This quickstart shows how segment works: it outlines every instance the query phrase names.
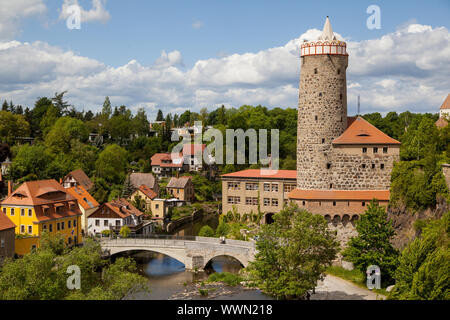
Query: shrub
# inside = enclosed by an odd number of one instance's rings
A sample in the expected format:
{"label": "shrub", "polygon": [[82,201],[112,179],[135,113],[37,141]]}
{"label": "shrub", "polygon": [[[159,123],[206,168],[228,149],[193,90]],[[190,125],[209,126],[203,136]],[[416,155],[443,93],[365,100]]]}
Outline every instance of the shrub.
{"label": "shrub", "polygon": [[120,236],[124,238],[128,238],[129,234],[130,236],[131,231],[129,227],[127,226],[123,226],[120,230],[119,235],[120,233]]}
{"label": "shrub", "polygon": [[214,237],[215,233],[213,229],[210,226],[206,225],[199,230],[198,236],[205,237]]}
{"label": "shrub", "polygon": [[211,274],[208,278],[208,282],[222,282],[230,286],[236,286],[240,284],[243,280],[241,276],[227,272],[224,272],[220,273],[215,273]]}

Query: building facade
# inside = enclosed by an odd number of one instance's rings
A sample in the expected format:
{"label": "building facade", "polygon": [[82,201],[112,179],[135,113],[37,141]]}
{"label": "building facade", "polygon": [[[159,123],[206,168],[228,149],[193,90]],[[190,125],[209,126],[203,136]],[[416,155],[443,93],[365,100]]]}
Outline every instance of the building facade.
{"label": "building facade", "polygon": [[447,97],[440,108],[440,113],[439,111],[440,118],[450,119],[450,95],[449,93]]}
{"label": "building facade", "polygon": [[137,209],[125,199],[121,198],[109,202],[102,205],[93,213],[88,218],[88,233],[91,235],[100,235],[103,231],[108,230],[118,234],[123,226],[128,226],[132,234],[149,234],[153,232],[153,224],[149,221],[144,221],[142,212]]}
{"label": "building facade", "polygon": [[328,16],[322,34],[316,41],[305,41],[301,47],[301,68],[298,115],[297,160],[297,188],[289,193],[289,198],[310,212],[323,215],[329,222],[331,228],[338,230],[338,238],[344,243],[356,233],[354,222],[365,210],[367,203],[376,198],[385,207],[389,200],[390,177],[394,163],[399,160],[400,142],[388,136],[360,117],[347,117],[347,95],[346,72],[348,65],[348,56],[345,42],[337,40],[332,30]]}
{"label": "building facade", "polygon": [[62,184],[65,188],[69,188],[80,185],[86,190],[89,191],[94,187],[94,184],[82,169],[78,169],[71,172],[65,176],[62,180]]}
{"label": "building facade", "polygon": [[16,225],[4,214],[0,212],[0,267],[6,258],[13,258],[15,253],[15,231]]}
{"label": "building facade", "polygon": [[249,169],[241,171],[222,175],[222,213],[235,210],[241,214],[250,213],[256,214],[260,212],[271,215],[280,211],[289,201],[289,193],[296,188],[296,170],[278,170],[277,174],[269,175],[263,175],[259,169]]}
{"label": "building facade", "polygon": [[65,189],[70,193],[73,197],[77,199],[78,205],[81,212],[82,213],[81,224],[83,235],[87,233],[87,220],[89,216],[99,208],[99,203],[80,185]]}
{"label": "building facade", "polygon": [[58,233],[64,236],[66,245],[76,245],[82,242],[81,213],[76,199],[64,188],[55,180],[42,180],[40,181],[32,181],[26,182],[21,185],[4,200],[0,203],[2,215],[3,213],[16,225],[15,232],[18,236],[15,242],[15,248],[16,254],[21,255],[28,253],[34,248],[39,247],[39,239],[44,231],[53,234]]}
{"label": "building facade", "polygon": [[172,177],[166,187],[167,192],[173,196],[173,198],[190,203],[190,202],[194,201],[194,187],[191,176],[185,176],[181,177]]}

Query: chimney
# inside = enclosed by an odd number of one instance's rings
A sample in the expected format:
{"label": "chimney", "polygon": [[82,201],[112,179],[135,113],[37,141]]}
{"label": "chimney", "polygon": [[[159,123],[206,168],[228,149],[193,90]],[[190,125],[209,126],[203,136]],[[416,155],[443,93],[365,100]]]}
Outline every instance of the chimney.
{"label": "chimney", "polygon": [[10,180],[8,180],[8,197],[11,196],[13,189],[12,181]]}

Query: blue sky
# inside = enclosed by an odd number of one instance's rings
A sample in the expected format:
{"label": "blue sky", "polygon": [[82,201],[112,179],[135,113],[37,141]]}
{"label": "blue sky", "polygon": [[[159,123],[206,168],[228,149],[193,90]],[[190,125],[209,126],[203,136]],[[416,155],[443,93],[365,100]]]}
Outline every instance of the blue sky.
{"label": "blue sky", "polygon": [[[349,111],[354,105],[354,97],[360,93],[366,98],[367,111],[436,111],[450,87],[448,77],[436,77],[433,73],[450,71],[449,58],[437,53],[435,64],[431,58],[422,56],[416,43],[426,46],[425,41],[442,44],[441,53],[450,50],[449,36],[450,0],[412,1],[348,1],[253,1],[210,1],[78,0],[78,4],[88,12],[96,1],[103,9],[82,21],[81,30],[68,30],[65,19],[60,18],[64,0],[18,0],[14,6],[8,0],[0,0],[6,15],[2,24],[7,25],[9,14],[12,27],[5,29],[0,22],[0,45],[7,49],[0,50],[0,62],[13,58],[18,69],[8,66],[8,72],[0,76],[0,98],[31,106],[36,96],[51,95],[56,91],[69,90],[69,100],[79,108],[98,109],[106,95],[114,97],[113,104],[126,104],[133,108],[143,106],[153,115],[160,106],[171,112],[181,112],[187,108],[197,110],[202,107],[211,109],[220,104],[237,107],[243,103],[287,107],[296,107],[299,66],[286,53],[295,56],[293,40],[317,34],[312,29],[322,29],[325,16],[329,15],[334,31],[343,37],[355,51],[350,51],[349,94]],[[405,37],[411,37],[412,56],[401,61],[390,52],[386,59],[392,61],[391,71],[376,72],[386,67],[381,59],[374,58],[374,46],[383,44],[386,37],[395,43],[394,50]],[[367,6],[377,4],[381,10],[381,30],[369,30],[366,26]],[[265,63],[271,65],[268,70],[250,69],[252,65]],[[410,101],[403,97],[422,89],[420,103],[413,94]],[[370,50],[364,48],[365,41],[371,41]],[[37,70],[22,70],[27,65]],[[223,83],[219,82],[220,74],[224,75]]]}

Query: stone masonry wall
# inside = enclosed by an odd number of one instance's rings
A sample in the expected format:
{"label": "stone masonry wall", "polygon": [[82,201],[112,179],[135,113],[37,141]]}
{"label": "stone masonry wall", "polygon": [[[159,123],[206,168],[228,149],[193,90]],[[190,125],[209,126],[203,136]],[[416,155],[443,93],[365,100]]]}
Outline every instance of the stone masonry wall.
{"label": "stone masonry wall", "polygon": [[328,189],[330,185],[330,173],[327,169],[327,164],[331,159],[332,141],[341,135],[347,127],[347,104],[346,81],[346,69],[348,65],[348,56],[328,55],[319,55],[315,56],[305,56],[301,58],[302,64],[301,71],[298,113],[297,156],[297,186],[302,189]]}

